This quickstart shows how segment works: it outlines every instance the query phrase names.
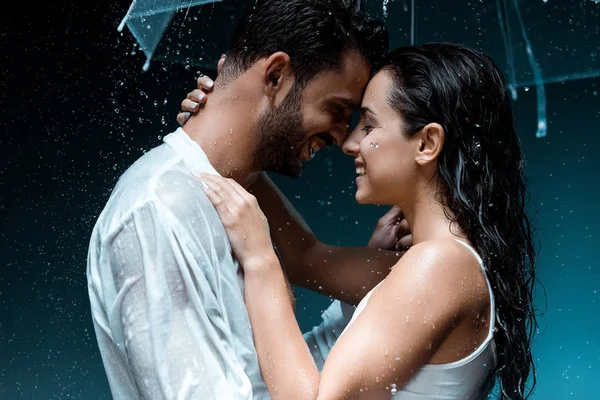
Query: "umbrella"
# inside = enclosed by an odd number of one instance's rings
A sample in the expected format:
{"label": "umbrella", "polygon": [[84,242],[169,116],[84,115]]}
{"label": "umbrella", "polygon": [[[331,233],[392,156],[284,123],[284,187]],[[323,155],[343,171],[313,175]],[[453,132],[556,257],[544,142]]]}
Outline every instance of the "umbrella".
{"label": "umbrella", "polygon": [[[512,99],[517,100],[519,88],[526,91],[534,87],[537,93],[538,111],[537,137],[545,137],[547,129],[544,84],[600,76],[600,0],[587,0],[578,2],[545,0],[476,0],[462,2],[438,0],[353,0],[354,5],[373,18],[385,20],[390,34],[390,48],[434,41],[456,42],[479,49],[492,57],[506,74]],[[226,51],[228,38],[242,14],[255,0],[134,0],[119,29],[127,25],[146,55],[145,71],[153,60],[182,63],[188,68],[196,67],[214,69],[220,54]]]}
{"label": "umbrella", "polygon": [[144,72],[148,70],[150,62],[159,43],[163,36],[165,31],[175,15],[176,11],[208,3],[220,2],[222,0],[133,0],[127,13],[118,27],[119,33],[127,25],[146,56],[146,61],[143,67]]}

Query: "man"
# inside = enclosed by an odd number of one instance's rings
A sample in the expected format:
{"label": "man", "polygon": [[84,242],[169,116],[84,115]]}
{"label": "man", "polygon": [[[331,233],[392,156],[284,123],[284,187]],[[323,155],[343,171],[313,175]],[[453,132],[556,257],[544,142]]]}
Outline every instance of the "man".
{"label": "man", "polygon": [[211,102],[182,128],[164,138],[164,144],[147,153],[129,168],[119,180],[93,230],[88,256],[87,277],[94,326],[113,397],[119,399],[269,399],[268,393],[261,375],[243,296],[243,274],[232,254],[226,235],[216,212],[194,176],[204,172],[222,175],[249,186],[265,169],[296,177],[315,151],[333,143],[341,144],[347,135],[349,114],[359,104],[372,67],[386,51],[387,35],[382,28],[349,11],[340,0],[259,0],[241,20],[230,43],[227,61],[216,83]]}

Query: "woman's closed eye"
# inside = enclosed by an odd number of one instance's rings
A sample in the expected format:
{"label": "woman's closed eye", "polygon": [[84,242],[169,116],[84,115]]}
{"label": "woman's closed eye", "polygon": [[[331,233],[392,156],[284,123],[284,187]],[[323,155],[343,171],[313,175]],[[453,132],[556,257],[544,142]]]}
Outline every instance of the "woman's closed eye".
{"label": "woman's closed eye", "polygon": [[369,134],[374,127],[371,125],[367,125],[367,124],[362,127],[364,128],[361,128],[361,130],[366,132],[366,134]]}

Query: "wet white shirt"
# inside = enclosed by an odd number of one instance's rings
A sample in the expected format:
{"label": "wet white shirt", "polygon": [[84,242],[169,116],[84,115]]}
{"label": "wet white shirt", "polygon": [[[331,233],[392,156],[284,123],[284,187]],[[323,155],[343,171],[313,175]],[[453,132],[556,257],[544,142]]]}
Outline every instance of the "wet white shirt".
{"label": "wet white shirt", "polygon": [[[164,138],[165,143],[144,155],[123,174],[113,191],[93,230],[88,254],[87,275],[92,317],[99,347],[113,397],[117,400],[152,399],[204,399],[261,400],[270,398],[260,372],[249,319],[244,302],[244,286],[242,270],[234,258],[224,229],[214,208],[194,176],[202,172],[217,174],[202,149],[181,128]],[[340,302],[334,302],[324,317],[323,323],[304,336],[319,367],[352,314],[341,314]]]}

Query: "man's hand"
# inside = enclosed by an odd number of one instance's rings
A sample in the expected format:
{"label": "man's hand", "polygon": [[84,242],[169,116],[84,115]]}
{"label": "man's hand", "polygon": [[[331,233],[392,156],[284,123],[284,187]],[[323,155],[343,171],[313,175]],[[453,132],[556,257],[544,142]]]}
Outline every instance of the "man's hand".
{"label": "man's hand", "polygon": [[412,235],[409,228],[408,223],[400,207],[395,206],[378,220],[377,224],[367,247],[393,251],[406,251],[412,244]]}
{"label": "man's hand", "polygon": [[[212,92],[214,85],[214,81],[205,75],[200,75],[197,80],[197,87],[198,88],[187,94],[187,98],[182,101],[181,106],[181,111],[176,118],[180,126],[183,126],[191,116],[199,111],[202,106],[206,103],[208,93]],[[226,58],[223,54],[218,62],[217,73],[220,73]]]}

